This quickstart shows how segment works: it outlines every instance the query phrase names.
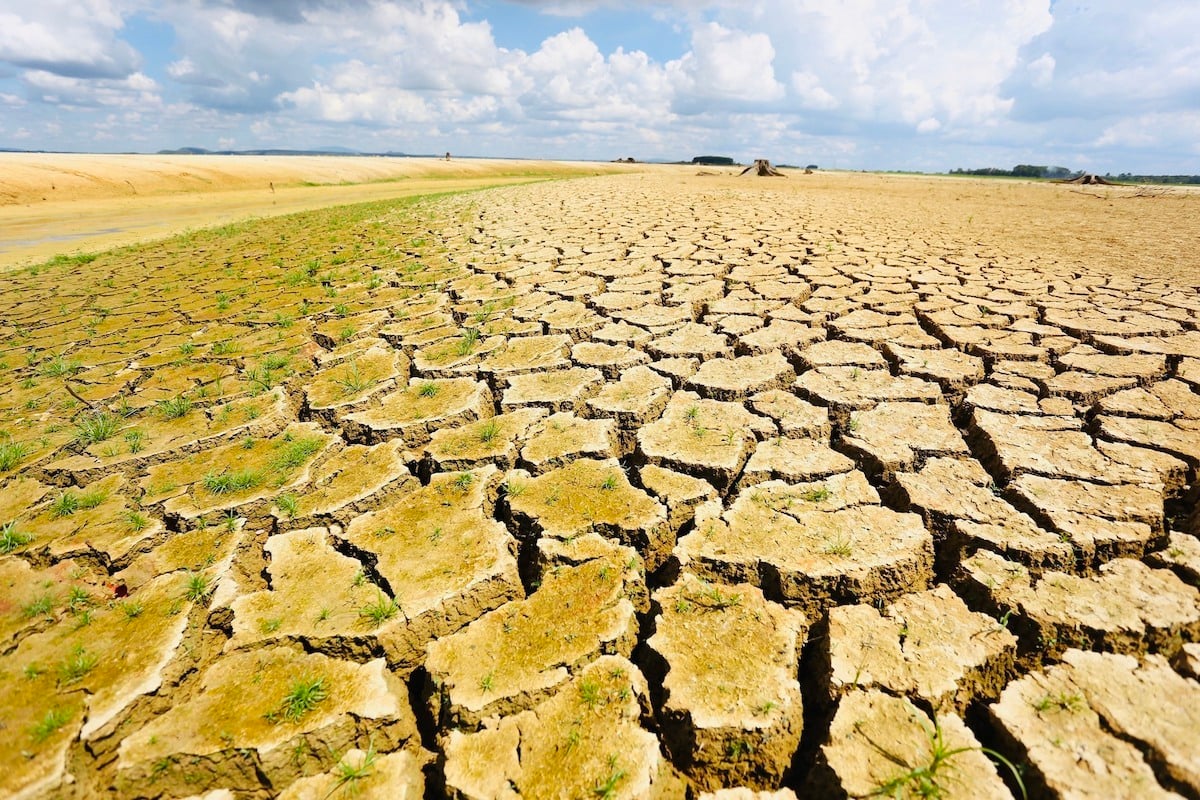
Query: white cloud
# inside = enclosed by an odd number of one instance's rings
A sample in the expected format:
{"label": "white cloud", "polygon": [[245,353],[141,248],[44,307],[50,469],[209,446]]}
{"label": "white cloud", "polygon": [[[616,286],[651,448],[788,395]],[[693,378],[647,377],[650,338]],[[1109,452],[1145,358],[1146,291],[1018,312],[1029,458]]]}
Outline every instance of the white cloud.
{"label": "white cloud", "polygon": [[667,66],[676,81],[677,92],[676,107],[691,108],[711,108],[711,102],[731,102],[736,105],[761,105],[782,99],[785,89],[776,79],[774,69],[775,50],[767,33],[750,33],[725,27],[715,21],[699,25],[692,33],[692,51]]}
{"label": "white cloud", "polygon": [[828,110],[836,108],[840,103],[833,95],[821,86],[820,79],[810,71],[797,71],[792,74],[792,88],[798,97],[802,108],[820,110]]}
{"label": "white cloud", "polygon": [[[1132,158],[1181,165],[1164,171],[1194,171],[1200,89],[1200,5],[1191,0],[1160,0],[1140,7],[1120,0],[1091,0],[1085,5],[1045,0],[698,0],[514,0],[545,14],[555,33],[520,50],[479,17],[505,13],[504,4],[456,0],[47,0],[16,8],[13,0],[0,13],[0,101],[8,134],[22,127],[46,137],[50,118],[67,123],[49,146],[84,147],[92,134],[167,147],[189,144],[216,147],[220,138],[268,146],[346,145],[351,147],[507,155],[683,157],[704,151],[801,163],[930,169],[1024,163],[1096,164],[1151,172]],[[171,61],[141,65],[141,56],[120,40],[133,13],[174,30]],[[648,51],[619,46],[622,30],[594,28],[618,17],[673,27],[681,36]]]}
{"label": "white cloud", "polygon": [[22,74],[21,78],[30,94],[41,102],[53,105],[83,108],[112,107],[137,108],[146,111],[163,108],[158,83],[140,71],[121,79],[88,79],[64,76],[41,70],[29,70]]}
{"label": "white cloud", "polygon": [[20,11],[0,9],[0,60],[21,67],[40,70],[68,77],[92,77],[119,78],[127,76],[140,66],[140,56],[130,45],[116,37],[123,24],[123,15],[129,11],[111,0],[35,0],[22,3]]}

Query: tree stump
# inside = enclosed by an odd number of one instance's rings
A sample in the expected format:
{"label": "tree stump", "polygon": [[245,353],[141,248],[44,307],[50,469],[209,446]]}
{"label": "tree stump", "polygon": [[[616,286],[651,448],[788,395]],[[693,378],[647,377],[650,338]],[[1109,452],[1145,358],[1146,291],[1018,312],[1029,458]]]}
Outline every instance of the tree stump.
{"label": "tree stump", "polygon": [[772,167],[769,161],[765,159],[756,159],[754,164],[744,169],[739,175],[744,175],[751,173],[756,176],[771,177],[787,177]]}

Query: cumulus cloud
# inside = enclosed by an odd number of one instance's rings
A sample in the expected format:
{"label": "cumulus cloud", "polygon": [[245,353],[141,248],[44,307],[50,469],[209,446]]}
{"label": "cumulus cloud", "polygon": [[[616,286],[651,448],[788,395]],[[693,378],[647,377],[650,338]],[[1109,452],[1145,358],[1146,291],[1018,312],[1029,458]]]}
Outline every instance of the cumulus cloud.
{"label": "cumulus cloud", "polygon": [[751,33],[726,27],[716,22],[707,22],[693,30],[691,51],[669,66],[677,86],[676,106],[688,111],[711,108],[713,103],[737,105],[765,105],[781,99],[786,89],[776,79],[774,69],[775,50],[767,33]]}
{"label": "cumulus cloud", "polygon": [[[1139,8],[1119,0],[1091,0],[1087,6],[1038,0],[663,0],[511,0],[546,16],[552,34],[538,43],[504,41],[484,18],[505,13],[504,4],[456,0],[47,0],[0,12],[0,95],[9,133],[23,127],[41,132],[61,109],[76,115],[58,136],[64,147],[85,128],[112,139],[159,135],[162,147],[234,139],[242,146],[311,146],[316,142],[368,148],[520,155],[677,157],[703,151],[859,166],[929,168],[1026,161],[1073,164],[1134,150],[1194,159],[1200,91],[1200,48],[1191,32],[1200,27],[1200,6],[1189,0],[1164,0]],[[133,13],[174,30],[170,55],[148,64],[124,39],[136,41],[124,27]],[[612,24],[615,11],[680,32],[666,44],[621,47],[621,31],[592,27]]]}
{"label": "cumulus cloud", "polygon": [[68,77],[124,78],[136,70],[141,62],[140,54],[116,35],[123,25],[123,15],[129,11],[111,0],[39,0],[23,4],[18,12],[13,4],[8,10],[0,9],[0,62]]}
{"label": "cumulus cloud", "polygon": [[157,82],[140,72],[118,79],[88,79],[64,76],[41,70],[30,70],[23,73],[22,80],[27,88],[28,93],[42,103],[70,108],[107,108],[111,107],[134,108],[144,111],[161,109],[163,105]]}
{"label": "cumulus cloud", "polygon": [[1194,110],[1200,97],[1200,42],[1194,32],[1200,29],[1200,4],[1188,1],[1129,4],[1119,0],[1095,0],[1086,5],[1060,4],[1055,7],[1053,26],[1031,41],[1023,53],[1027,69],[1015,71],[1006,87],[1017,99],[1012,112],[1017,119],[1042,121],[1071,117],[1099,119],[1114,114],[1144,114]]}

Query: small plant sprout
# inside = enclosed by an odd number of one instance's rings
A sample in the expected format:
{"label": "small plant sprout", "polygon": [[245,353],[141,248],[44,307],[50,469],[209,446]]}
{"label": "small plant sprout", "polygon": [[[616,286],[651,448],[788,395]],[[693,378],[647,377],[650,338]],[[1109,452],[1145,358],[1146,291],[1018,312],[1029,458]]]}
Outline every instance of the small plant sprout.
{"label": "small plant sprout", "polygon": [[371,775],[378,755],[372,742],[357,764],[352,764],[344,758],[338,762],[334,770],[336,782],[332,793],[344,789],[347,796],[355,797],[360,788],[359,782]]}
{"label": "small plant sprout", "polygon": [[83,365],[79,361],[66,359],[61,355],[59,355],[49,361],[43,363],[40,369],[41,374],[48,377],[68,377],[77,373],[83,369]]}
{"label": "small plant sprout", "polygon": [[350,396],[360,393],[374,385],[376,381],[363,375],[358,366],[357,360],[351,359],[349,366],[344,375],[336,380],[344,395]]}
{"label": "small plant sprout", "polygon": [[473,352],[480,338],[479,330],[476,328],[467,328],[462,334],[456,347],[456,353],[460,356],[466,356]]}
{"label": "small plant sprout", "polygon": [[181,418],[185,416],[191,411],[193,404],[191,399],[186,395],[181,395],[161,401],[157,404],[156,409],[160,416],[167,420],[172,420]]}
{"label": "small plant sprout", "polygon": [[490,671],[481,678],[479,686],[482,692],[489,693],[493,691],[494,687],[494,671]]}
{"label": "small plant sprout", "polygon": [[98,657],[93,654],[88,653],[82,645],[77,645],[70,654],[59,666],[59,673],[61,681],[65,684],[70,684],[78,682],[98,664]]}
{"label": "small plant sprout", "polygon": [[907,771],[879,785],[869,796],[878,797],[908,797],[941,798],[946,794],[950,784],[954,781],[953,773],[955,757],[967,752],[978,751],[1005,766],[1011,774],[1023,798],[1028,798],[1020,773],[1012,763],[1001,754],[989,748],[976,746],[953,747],[946,741],[943,730],[935,717],[932,730],[926,729],[929,742],[928,761],[914,766],[905,760],[891,753],[881,750],[883,755]]}
{"label": "small plant sprout", "polygon": [[40,616],[50,616],[53,609],[53,599],[49,594],[45,594],[23,607],[22,611],[26,618],[31,619]]}
{"label": "small plant sprout", "polygon": [[430,382],[425,382],[419,386],[418,391],[419,396],[425,398],[433,398],[438,394],[439,388],[437,384]]}
{"label": "small plant sprout", "polygon": [[325,685],[325,678],[304,677],[293,682],[276,709],[266,715],[267,719],[274,723],[287,722],[296,722],[302,718],[328,697],[328,693]]}
{"label": "small plant sprout", "polygon": [[619,482],[618,476],[614,473],[607,475],[600,485],[600,489],[608,491],[618,488]]}
{"label": "small plant sprout", "polygon": [[479,431],[479,438],[482,443],[489,444],[495,440],[500,433],[500,427],[493,419],[484,424]]}
{"label": "small plant sprout", "polygon": [[41,744],[66,724],[71,719],[72,715],[70,711],[57,707],[49,710],[33,727],[31,731],[31,737],[36,744]]}
{"label": "small plant sprout", "polygon": [[56,500],[51,503],[50,508],[51,517],[60,518],[74,514],[79,510],[80,506],[79,496],[68,490],[61,493]]}
{"label": "small plant sprout", "polygon": [[132,532],[140,532],[146,528],[150,522],[149,518],[143,513],[136,511],[128,511],[125,516],[125,520],[127,525]]}
{"label": "small plant sprout", "polygon": [[139,602],[135,601],[125,601],[119,605],[126,618],[130,620],[137,618],[143,613],[144,609],[143,605]]}
{"label": "small plant sprout", "polygon": [[627,772],[617,766],[617,757],[614,753],[608,757],[608,773],[593,786],[593,795],[601,800],[611,800],[616,797],[618,784],[627,776]]}
{"label": "small plant sprout", "polygon": [[285,493],[277,498],[276,503],[279,510],[290,519],[295,517],[299,510],[299,501],[296,495],[289,493]]}
{"label": "small plant sprout", "polygon": [[11,470],[19,464],[29,452],[29,446],[23,442],[14,442],[6,436],[0,436],[0,472],[6,472]]}
{"label": "small plant sprout", "polygon": [[510,498],[515,498],[521,496],[527,488],[527,485],[521,481],[513,479],[508,479],[503,486],[504,494]]}
{"label": "small plant sprout", "polygon": [[363,607],[359,611],[359,616],[370,620],[373,625],[378,626],[395,616],[400,609],[393,599],[389,598],[381,592],[378,591],[376,601]]}
{"label": "small plant sprout", "polygon": [[16,520],[11,520],[0,527],[0,554],[7,554],[18,548],[27,544],[33,540],[33,535],[25,531],[18,529]]}
{"label": "small plant sprout", "polygon": [[693,405],[688,408],[685,413],[685,418],[689,423],[693,423],[698,420],[700,411],[699,406]]}
{"label": "small plant sprout", "polygon": [[87,414],[80,418],[76,423],[76,440],[86,446],[92,444],[108,440],[116,434],[120,424],[121,416],[105,411],[100,411]]}
{"label": "small plant sprout", "polygon": [[830,490],[825,485],[805,491],[800,497],[807,502],[822,502],[828,499],[831,495]]}
{"label": "small plant sprout", "polygon": [[827,555],[832,555],[842,557],[849,557],[852,553],[852,545],[848,536],[844,534],[840,534],[836,537],[828,541],[823,551]]}
{"label": "small plant sprout", "polygon": [[194,573],[188,577],[185,589],[185,598],[190,601],[194,602],[198,602],[204,599],[209,593],[211,589],[208,578],[202,573]]}
{"label": "small plant sprout", "polygon": [[601,702],[601,688],[599,684],[588,680],[582,680],[578,686],[581,701],[590,709],[594,709]]}
{"label": "small plant sprout", "polygon": [[469,472],[463,472],[454,479],[454,485],[460,490],[465,492],[470,489],[474,479],[474,476]]}
{"label": "small plant sprout", "polygon": [[124,439],[128,446],[130,454],[138,454],[144,447],[146,436],[145,432],[139,429],[131,429],[124,434]]}
{"label": "small plant sprout", "polygon": [[1077,693],[1060,692],[1052,695],[1048,693],[1033,704],[1034,709],[1040,712],[1052,710],[1059,710],[1072,712],[1081,710],[1084,706],[1083,697]]}

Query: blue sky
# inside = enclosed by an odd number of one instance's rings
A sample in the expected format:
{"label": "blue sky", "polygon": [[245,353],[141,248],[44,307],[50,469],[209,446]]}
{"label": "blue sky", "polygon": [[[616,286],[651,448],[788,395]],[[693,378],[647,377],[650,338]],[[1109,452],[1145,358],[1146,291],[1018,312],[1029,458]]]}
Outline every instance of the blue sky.
{"label": "blue sky", "polygon": [[344,147],[362,150],[520,157],[679,159],[707,153],[840,168],[942,171],[954,168],[1038,163],[1102,172],[1200,173],[1200,4],[1194,0],[671,0],[651,4],[608,0],[70,0],[0,0],[0,148],[150,152],[187,145],[218,149]]}

